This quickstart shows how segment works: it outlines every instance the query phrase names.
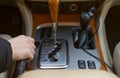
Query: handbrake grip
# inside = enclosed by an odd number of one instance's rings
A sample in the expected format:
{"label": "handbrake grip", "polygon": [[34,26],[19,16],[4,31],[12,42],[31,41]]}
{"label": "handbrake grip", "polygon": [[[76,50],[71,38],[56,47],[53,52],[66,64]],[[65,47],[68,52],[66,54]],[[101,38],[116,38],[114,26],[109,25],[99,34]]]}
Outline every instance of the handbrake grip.
{"label": "handbrake grip", "polygon": [[20,60],[22,61],[17,61],[16,64],[15,69],[13,74],[13,78],[16,78],[23,73],[24,73],[26,64],[26,60]]}

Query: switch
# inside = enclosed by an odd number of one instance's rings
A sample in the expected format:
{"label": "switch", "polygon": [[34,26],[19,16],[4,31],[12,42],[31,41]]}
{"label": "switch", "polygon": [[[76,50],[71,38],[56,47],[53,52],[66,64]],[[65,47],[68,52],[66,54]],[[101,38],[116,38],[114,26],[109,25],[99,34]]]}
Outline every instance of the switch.
{"label": "switch", "polygon": [[78,67],[81,69],[86,69],[86,65],[85,60],[78,60]]}
{"label": "switch", "polygon": [[88,68],[91,69],[96,69],[96,66],[94,61],[90,60],[88,62],[87,60],[88,66]]}

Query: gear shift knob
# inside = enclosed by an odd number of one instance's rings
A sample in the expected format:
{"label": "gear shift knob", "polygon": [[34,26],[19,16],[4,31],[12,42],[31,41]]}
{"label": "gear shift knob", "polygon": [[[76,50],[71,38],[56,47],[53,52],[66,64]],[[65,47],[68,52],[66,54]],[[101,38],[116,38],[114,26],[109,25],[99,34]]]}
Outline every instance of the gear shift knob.
{"label": "gear shift knob", "polygon": [[[89,46],[84,44],[88,41],[89,37],[88,34],[89,36],[88,32],[87,27],[88,29],[89,23],[91,16],[89,13],[90,12],[82,12],[80,16],[80,24],[81,28],[77,33],[76,31],[74,35],[79,34],[77,36],[78,37],[76,41],[75,39],[77,38],[74,38],[75,42],[76,43],[74,43],[77,48],[89,48],[87,47]],[[74,36],[74,37],[75,37],[75,36]]]}
{"label": "gear shift knob", "polygon": [[57,22],[58,20],[58,16],[59,4],[59,0],[48,0],[49,2],[48,1],[49,9],[50,13],[52,22]]}
{"label": "gear shift knob", "polygon": [[57,42],[56,37],[56,33],[58,20],[58,16],[59,6],[59,0],[48,0],[49,9],[51,17],[52,26],[53,30],[54,38],[55,46]]}
{"label": "gear shift knob", "polygon": [[89,13],[90,12],[82,12],[80,18],[80,24],[83,31],[87,29],[89,25],[89,22],[91,17]]}

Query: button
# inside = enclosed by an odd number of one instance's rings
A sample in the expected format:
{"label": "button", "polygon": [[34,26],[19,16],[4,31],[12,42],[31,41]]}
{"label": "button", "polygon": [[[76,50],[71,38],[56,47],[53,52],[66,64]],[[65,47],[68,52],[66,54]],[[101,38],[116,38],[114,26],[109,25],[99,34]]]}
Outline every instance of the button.
{"label": "button", "polygon": [[88,68],[91,69],[96,69],[96,66],[94,61],[90,60],[88,62],[87,60],[88,66]]}
{"label": "button", "polygon": [[81,69],[86,69],[86,64],[84,60],[78,60],[78,67]]}

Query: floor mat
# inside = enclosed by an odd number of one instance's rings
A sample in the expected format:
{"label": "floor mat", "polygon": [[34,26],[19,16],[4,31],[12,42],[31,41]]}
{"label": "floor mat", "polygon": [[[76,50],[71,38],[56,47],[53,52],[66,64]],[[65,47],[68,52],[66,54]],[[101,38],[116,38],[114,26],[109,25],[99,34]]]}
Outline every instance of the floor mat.
{"label": "floor mat", "polygon": [[116,44],[119,42],[120,42],[120,6],[117,6],[113,7],[110,9],[105,21],[106,31],[107,38],[110,51],[112,56],[113,56],[113,52]]}

